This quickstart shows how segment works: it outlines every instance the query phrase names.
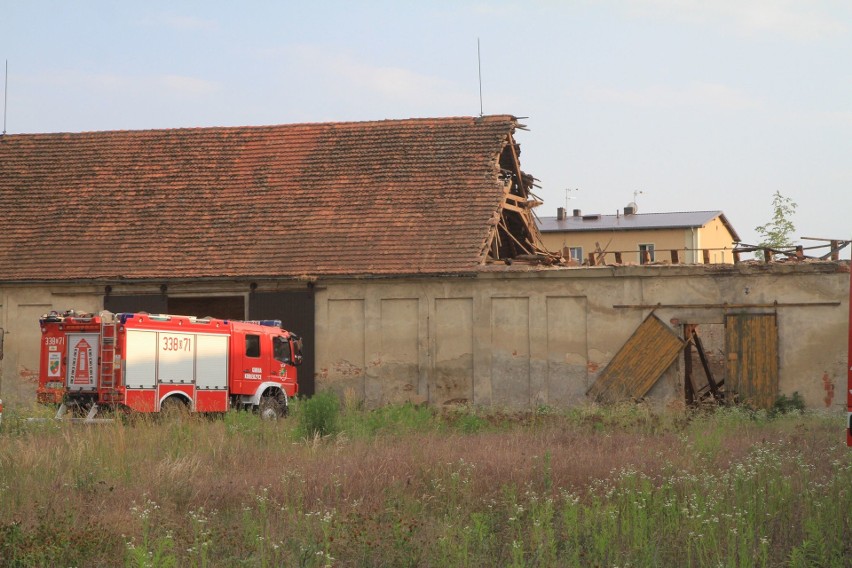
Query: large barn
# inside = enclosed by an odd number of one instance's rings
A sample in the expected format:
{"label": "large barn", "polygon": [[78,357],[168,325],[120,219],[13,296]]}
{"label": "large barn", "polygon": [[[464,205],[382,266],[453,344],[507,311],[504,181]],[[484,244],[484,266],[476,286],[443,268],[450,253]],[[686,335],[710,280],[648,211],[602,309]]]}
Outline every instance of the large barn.
{"label": "large barn", "polygon": [[[707,393],[707,379],[686,367],[696,327],[702,332],[712,379],[756,400],[770,401],[779,393],[799,391],[812,406],[840,407],[825,385],[842,393],[844,334],[848,309],[848,264],[833,262],[775,265],[566,267],[542,245],[534,217],[534,178],[521,169],[516,117],[493,116],[249,127],[10,135],[0,137],[0,322],[4,332],[1,393],[5,399],[30,400],[38,364],[39,316],[51,310],[142,311],[244,319],[277,318],[305,337],[306,361],[299,375],[303,393],[325,388],[374,405],[411,400],[434,403],[463,402],[512,408],[567,405],[626,397],[685,402]],[[758,347],[770,354],[760,370],[732,366],[730,354],[756,338]],[[640,384],[622,378],[615,371],[648,375]],[[789,351],[806,336],[812,349]],[[645,370],[642,360],[660,360]]]}

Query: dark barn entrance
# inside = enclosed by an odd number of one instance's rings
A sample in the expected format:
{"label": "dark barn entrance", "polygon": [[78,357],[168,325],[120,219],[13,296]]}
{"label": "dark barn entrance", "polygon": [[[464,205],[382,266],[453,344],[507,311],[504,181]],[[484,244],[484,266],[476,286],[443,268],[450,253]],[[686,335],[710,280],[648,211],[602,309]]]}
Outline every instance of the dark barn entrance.
{"label": "dark barn entrance", "polygon": [[303,362],[298,370],[299,394],[310,396],[315,393],[315,381],[314,377],[315,363],[315,315],[313,290],[309,289],[291,291],[252,293],[249,297],[249,319],[255,320],[264,319],[281,319],[284,328],[297,334],[303,338]]}
{"label": "dark barn entrance", "polygon": [[168,313],[168,314],[227,319],[242,320],[246,319],[245,296],[210,296],[188,297],[173,297],[164,295],[138,295],[116,296],[110,295],[104,297],[104,308],[112,313],[129,312]]}
{"label": "dark barn entrance", "polygon": [[200,317],[211,317],[220,319],[245,320],[245,296],[222,296],[220,297],[168,297],[168,313],[172,314],[189,315]]}

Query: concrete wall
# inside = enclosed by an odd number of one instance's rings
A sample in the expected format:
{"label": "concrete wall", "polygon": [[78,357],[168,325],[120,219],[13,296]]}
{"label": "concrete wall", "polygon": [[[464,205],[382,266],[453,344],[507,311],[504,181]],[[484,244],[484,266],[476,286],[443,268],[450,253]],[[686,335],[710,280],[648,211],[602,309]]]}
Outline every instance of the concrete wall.
{"label": "concrete wall", "polygon": [[[317,387],[360,398],[371,406],[408,400],[426,400],[436,405],[458,400],[509,408],[576,405],[586,402],[586,390],[650,311],[643,309],[613,307],[628,304],[719,304],[701,307],[661,307],[654,313],[681,335],[683,324],[698,324],[716,381],[725,377],[724,324],[725,313],[776,313],[779,333],[779,394],[800,393],[810,407],[844,410],[846,343],[848,329],[849,273],[846,264],[820,263],[771,265],[612,267],[485,273],[475,278],[405,281],[384,280],[327,282],[317,293]],[[684,402],[684,359],[682,355],[650,391],[649,398],[659,405]],[[749,304],[808,304],[754,309]],[[740,306],[724,310],[723,303]]]}
{"label": "concrete wall", "polygon": [[[837,305],[739,309],[754,312],[776,312],[779,332],[779,391],[788,395],[798,390],[810,407],[842,410],[845,405],[849,286],[848,263],[745,264],[718,266],[635,266],[526,270],[517,263],[505,268],[495,266],[474,277],[338,280],[316,282],[316,390],[332,390],[362,399],[370,406],[409,400],[426,400],[435,405],[457,400],[508,408],[575,405],[586,402],[585,392],[650,311],[613,306],[631,304],[680,304],[841,303]],[[52,309],[101,310],[103,286],[58,285],[32,286],[0,285],[0,326],[6,331],[0,398],[28,402],[34,399],[40,334],[37,317]],[[660,307],[655,314],[681,334],[681,324],[698,324],[717,374],[724,371],[724,317],[727,310],[720,307]],[[681,356],[649,393],[649,398],[660,405],[683,402],[683,360]],[[199,294],[244,293],[246,283],[217,284],[169,284],[170,294]],[[159,285],[139,286],[125,285],[112,293],[158,293]]]}

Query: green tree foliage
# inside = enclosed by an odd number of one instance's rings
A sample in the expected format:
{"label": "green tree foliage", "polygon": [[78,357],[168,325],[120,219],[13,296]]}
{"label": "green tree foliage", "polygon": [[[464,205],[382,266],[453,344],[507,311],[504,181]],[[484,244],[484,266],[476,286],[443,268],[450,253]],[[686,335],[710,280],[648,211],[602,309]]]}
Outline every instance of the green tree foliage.
{"label": "green tree foliage", "polygon": [[759,246],[775,249],[781,249],[793,246],[792,235],[795,230],[795,225],[792,221],[792,217],[795,213],[797,205],[791,198],[783,196],[778,190],[773,194],[772,205],[773,215],[771,221],[763,225],[756,227],[755,231],[759,234],[761,238]]}

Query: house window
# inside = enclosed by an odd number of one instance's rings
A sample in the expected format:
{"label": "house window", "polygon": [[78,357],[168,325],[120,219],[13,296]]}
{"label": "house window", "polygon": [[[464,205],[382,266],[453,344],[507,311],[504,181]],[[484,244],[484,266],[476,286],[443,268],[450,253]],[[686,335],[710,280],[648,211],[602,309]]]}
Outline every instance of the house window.
{"label": "house window", "polygon": [[639,260],[640,264],[644,264],[647,262],[652,262],[655,260],[654,253],[654,244],[639,244]]}
{"label": "house window", "polygon": [[568,250],[570,259],[578,262],[579,263],[583,263],[583,251],[582,247],[569,247]]}

